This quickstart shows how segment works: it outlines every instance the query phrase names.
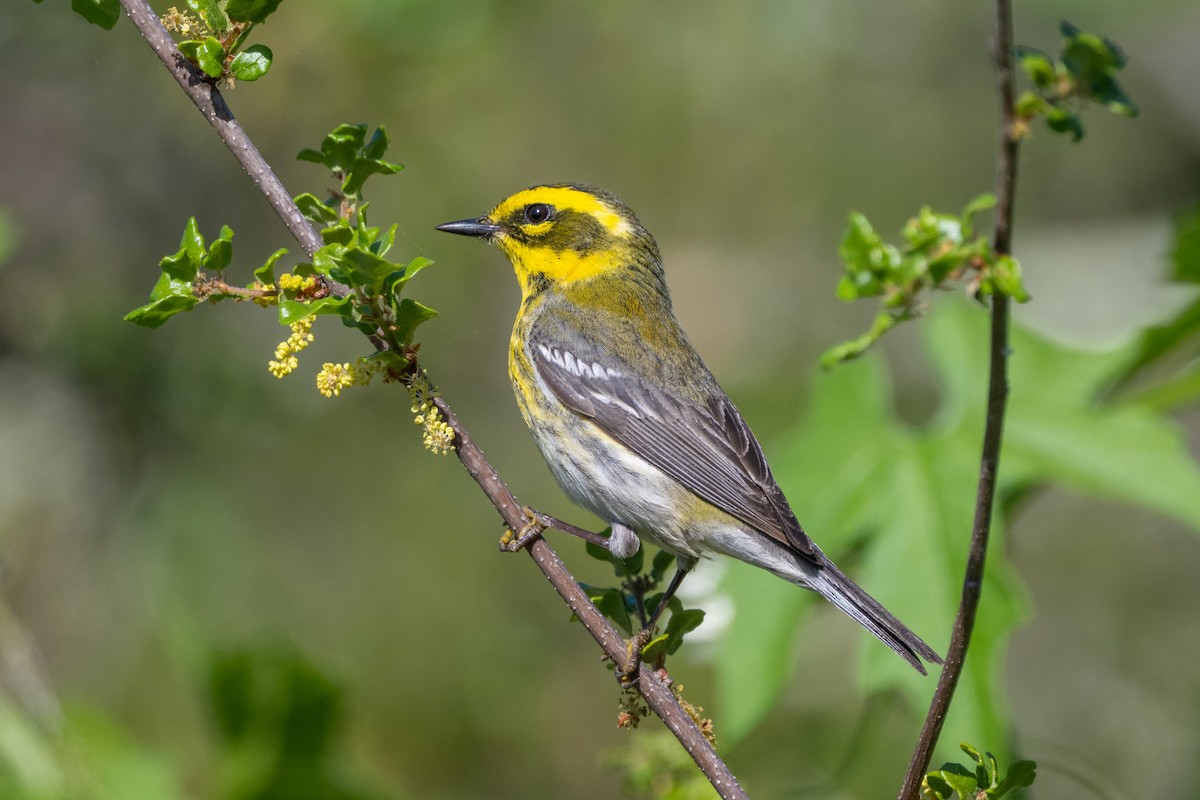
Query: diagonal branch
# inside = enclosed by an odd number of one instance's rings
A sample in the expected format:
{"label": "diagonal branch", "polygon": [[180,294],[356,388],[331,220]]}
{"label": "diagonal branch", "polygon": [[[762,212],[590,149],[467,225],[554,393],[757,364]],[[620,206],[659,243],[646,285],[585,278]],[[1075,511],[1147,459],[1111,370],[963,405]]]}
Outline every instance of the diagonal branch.
{"label": "diagonal branch", "polygon": [[[173,40],[145,0],[120,0],[121,6],[177,82],[217,132],[309,256],[323,244],[276,175],[238,123],[213,83],[180,54]],[[668,687],[650,668],[641,664],[637,688],[649,707],[658,715],[690,755],[723,799],[736,800],[747,798],[739,783]],[[601,614],[549,545],[539,536],[527,546],[532,559],[610,659],[620,667],[629,664],[625,641]],[[511,530],[519,530],[529,522],[523,510],[445,400],[439,397],[434,402],[455,432],[455,451],[464,467],[477,482]],[[333,285],[335,293],[344,294],[347,288]],[[535,513],[542,523],[547,519]]]}
{"label": "diagonal branch", "polygon": [[[998,290],[992,295],[989,382],[985,427],[975,512],[961,599],[944,667],[898,799],[916,800],[964,666],[980,600],[993,511],[1005,412],[1008,394],[1007,367],[1008,356],[1009,298]],[[996,254],[1010,254],[1018,148],[1018,140],[1014,132],[1014,100],[1012,22],[1010,0],[996,0],[995,70],[1000,108],[1000,122],[996,182],[997,201],[993,244]]]}

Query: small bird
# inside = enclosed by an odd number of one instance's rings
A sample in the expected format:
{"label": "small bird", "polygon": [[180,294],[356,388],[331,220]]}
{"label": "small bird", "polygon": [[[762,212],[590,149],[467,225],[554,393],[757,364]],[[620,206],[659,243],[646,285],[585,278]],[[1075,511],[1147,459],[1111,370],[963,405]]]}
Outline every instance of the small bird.
{"label": "small bird", "polygon": [[522,415],[549,467],[567,496],[611,525],[610,551],[623,558],[637,551],[641,537],[676,556],[679,569],[667,590],[668,598],[699,558],[718,552],[753,564],[797,585],[820,593],[925,674],[923,662],[943,663],[935,651],[842,572],[805,533],[772,475],[757,439],[689,341],[674,316],[657,243],[627,205],[611,193],[584,184],[552,184],[528,188],[503,200],[487,216],[444,223],[437,230],[485,239],[500,248],[513,265],[523,293],[509,348],[509,372]]}

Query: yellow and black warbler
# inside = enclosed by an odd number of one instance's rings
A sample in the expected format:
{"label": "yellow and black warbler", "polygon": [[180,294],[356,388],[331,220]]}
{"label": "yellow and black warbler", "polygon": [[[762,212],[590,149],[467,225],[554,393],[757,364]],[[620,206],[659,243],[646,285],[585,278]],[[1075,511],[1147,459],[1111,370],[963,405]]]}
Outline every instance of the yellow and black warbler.
{"label": "yellow and black warbler", "polygon": [[520,409],[540,450],[566,494],[611,525],[610,550],[623,558],[637,551],[640,536],[675,555],[680,566],[668,595],[700,557],[716,552],[735,557],[824,596],[924,673],[923,661],[942,663],[937,653],[833,564],[803,531],[771,473],[758,442],[733,403],[721,389],[675,319],[656,241],[624,203],[608,192],[581,184],[535,186],[506,198],[486,216],[441,224],[438,230],[483,238],[498,246],[513,263],[523,294],[510,343],[509,370]]}

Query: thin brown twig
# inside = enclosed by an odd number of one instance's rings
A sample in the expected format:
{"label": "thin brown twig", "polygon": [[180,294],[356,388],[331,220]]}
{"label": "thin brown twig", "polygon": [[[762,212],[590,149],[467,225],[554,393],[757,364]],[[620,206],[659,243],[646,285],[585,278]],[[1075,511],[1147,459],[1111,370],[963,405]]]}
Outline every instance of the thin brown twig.
{"label": "thin brown twig", "polygon": [[[898,797],[902,800],[916,800],[963,669],[980,601],[993,511],[1005,412],[1008,395],[1007,365],[1008,357],[1009,299],[999,291],[992,296],[989,380],[986,416],[975,512],[960,605],[955,621],[949,651],[919,739]],[[999,98],[1000,122],[996,182],[997,201],[993,245],[997,254],[1010,254],[1014,196],[1017,168],[1018,138],[1015,134],[1012,23],[1010,0],[996,0],[995,72]]]}
{"label": "thin brown twig", "polygon": [[[124,10],[171,74],[217,132],[309,256],[323,245],[318,235],[303,216],[276,175],[238,123],[214,84],[179,53],[175,43],[145,0],[119,0]],[[644,663],[639,667],[638,691],[698,765],[720,796],[729,800],[743,800],[748,796],[710,743],[670,690]],[[628,666],[629,656],[624,639],[601,614],[546,541],[536,537],[527,548],[533,560],[583,625],[618,668]],[[439,396],[433,402],[454,430],[456,454],[511,529],[519,530],[529,522],[523,510],[445,400]],[[332,284],[333,292],[344,295],[346,287]],[[552,527],[566,525],[554,519]],[[551,518],[539,519],[545,525]]]}

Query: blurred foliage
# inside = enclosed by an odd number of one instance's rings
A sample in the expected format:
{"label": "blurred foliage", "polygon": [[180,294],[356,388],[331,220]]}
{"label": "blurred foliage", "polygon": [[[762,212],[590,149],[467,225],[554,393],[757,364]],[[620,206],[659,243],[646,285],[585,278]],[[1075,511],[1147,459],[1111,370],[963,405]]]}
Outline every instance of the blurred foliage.
{"label": "blurred foliage", "polygon": [[971,200],[960,215],[938,213],[926,206],[904,226],[906,244],[903,250],[885,243],[862,213],[852,213],[839,250],[846,271],[837,287],[838,297],[845,301],[882,296],[883,310],[878,313],[869,331],[857,338],[830,348],[821,357],[821,364],[827,367],[859,357],[885,333],[900,322],[919,316],[926,292],[947,288],[949,282],[962,280],[968,293],[978,298],[1001,293],[1023,303],[1030,299],[1022,281],[1019,262],[1009,254],[996,254],[987,236],[974,234],[973,218],[977,213],[995,206],[994,196],[984,195]]}
{"label": "blurred foliage", "polygon": [[[213,772],[219,778],[211,796],[236,800],[369,800],[383,796],[363,788],[368,781],[354,775],[339,762],[335,752],[343,747],[343,690],[291,648],[265,648],[211,655],[206,700],[213,724],[208,733],[219,744]],[[70,708],[65,716],[35,712],[29,703],[0,692],[0,796],[14,800],[96,800],[135,798],[166,800],[191,796],[177,767],[163,752],[133,739],[116,721],[94,708]],[[5,625],[4,645],[14,645],[12,628]]]}
{"label": "blurred foliage", "polygon": [[[775,466],[782,486],[824,486],[820,503],[811,505],[805,525],[820,532],[822,545],[835,555],[855,547],[861,581],[892,611],[944,653],[946,624],[957,610],[974,507],[981,429],[987,391],[987,317],[963,303],[944,303],[926,321],[924,341],[943,391],[932,423],[916,430],[898,420],[890,407],[889,377],[880,359],[866,359],[815,379],[810,409],[791,436]],[[1067,347],[1018,326],[1012,332],[1011,386],[1024,388],[1013,393],[1005,426],[998,495],[1002,504],[1038,485],[1055,484],[1096,496],[1136,503],[1175,518],[1200,534],[1200,467],[1188,453],[1175,422],[1158,410],[1130,400],[1095,401],[1128,359],[1131,345],[1096,353]],[[796,631],[812,599],[785,586],[748,585],[735,573],[727,586],[739,612],[758,618],[758,626],[732,626],[722,645],[716,668],[723,708],[722,730],[735,740],[748,734],[777,702],[788,677]],[[1005,753],[1014,733],[1003,683],[1009,640],[1029,614],[1026,594],[1005,555],[1004,538],[1011,519],[1004,513],[994,526],[983,601],[973,634],[970,655],[942,735],[944,741],[982,740]],[[885,649],[866,642],[860,683],[865,691],[901,690],[917,710],[927,703],[929,684]]]}
{"label": "blurred foliage", "polygon": [[[1139,401],[1167,411],[1193,405],[1200,399],[1200,295],[1196,295],[1193,300],[1170,319],[1143,329],[1126,365],[1114,382],[1116,390],[1126,387],[1138,378],[1142,378],[1137,394]],[[1171,255],[1170,281],[1186,285],[1200,285],[1200,207],[1188,210],[1177,218]],[[1173,359],[1178,363],[1171,365],[1166,376],[1155,376],[1147,380],[1145,374],[1160,363],[1168,363]]]}
{"label": "blurred foliage", "polygon": [[665,730],[648,733],[604,753],[602,760],[605,766],[622,774],[621,787],[626,796],[650,798],[654,800],[709,800],[719,795],[697,769],[690,757],[679,745],[678,740]]}
{"label": "blurred foliage", "polygon": [[[632,737],[611,727],[613,682],[579,631],[551,624],[561,609],[528,571],[495,562],[492,511],[451,461],[416,457],[388,391],[343,398],[337,405],[262,375],[260,354],[277,333],[223,307],[150,335],[117,321],[153,279],[147,272],[189,216],[237,227],[238,260],[260,265],[279,244],[278,223],[126,26],[98,37],[58,4],[0,7],[0,92],[15,153],[0,198],[21,237],[0,278],[8,302],[0,321],[0,532],[4,599],[42,657],[44,684],[63,699],[63,736],[87,742],[78,758],[130,776],[118,797],[217,797],[227,761],[207,729],[195,664],[162,645],[177,605],[196,618],[190,647],[228,652],[281,636],[345,685],[345,760],[367,785],[445,798],[616,795],[620,780],[594,763],[613,742],[649,750],[648,725]],[[947,209],[988,183],[995,129],[982,7],[946,2],[890,7],[872,3],[595,4],[346,0],[273,14],[271,81],[240,88],[227,99],[290,186],[311,178],[287,157],[344,118],[385,122],[411,169],[402,183],[373,195],[373,213],[401,221],[396,240],[450,265],[422,285],[422,297],[448,316],[421,355],[520,498],[573,520],[514,414],[502,360],[516,294],[499,260],[436,238],[432,225],[538,180],[589,180],[631,200],[662,243],[679,316],[758,432],[804,525],[869,589],[897,586],[879,549],[904,550],[904,537],[824,528],[826,491],[873,472],[850,413],[844,447],[830,430],[821,456],[776,445],[812,380],[830,402],[879,403],[897,448],[924,451],[946,415],[923,356],[901,327],[875,356],[828,377],[798,367],[869,322],[826,300],[838,277],[834,255],[847,208],[859,208],[881,230],[900,229],[916,198]],[[1004,513],[1024,509],[993,553],[997,570],[1021,569],[1039,613],[1012,639],[1003,712],[1022,752],[1039,757],[1039,797],[1089,797],[1078,776],[1156,796],[1188,796],[1197,781],[1196,675],[1195,585],[1200,549],[1179,524],[1117,503],[1087,463],[1067,491],[1011,488]],[[1019,313],[1044,339],[1137,358],[1120,337],[1149,321],[1180,324],[1178,344],[1112,391],[1119,365],[1088,414],[1140,408],[1158,431],[1169,408],[1195,448],[1194,401],[1142,393],[1192,369],[1188,286],[1156,289],[1151,276],[1165,218],[1195,200],[1196,121],[1194,3],[1156,0],[1131,15],[1126,3],[1018,4],[1018,37],[1050,52],[1059,15],[1116,35],[1136,58],[1119,74],[1146,117],[1136,127],[1089,120],[1090,146],[1069,153],[1037,138],[1023,150],[1017,246],[1036,302]],[[724,753],[755,796],[876,797],[894,790],[920,713],[891,693],[865,701],[850,678],[845,647],[879,647],[777,580],[733,566],[725,580],[740,593],[735,620],[719,619],[723,591],[684,597],[709,615],[671,662],[697,698],[711,693],[717,661],[743,656],[758,673],[714,704]],[[938,474],[916,473],[907,457],[893,473],[920,487],[894,489],[859,515],[893,533]],[[565,543],[564,555],[583,581],[606,586],[612,571]],[[817,795],[801,789],[851,753],[856,767]],[[1014,402],[1042,403],[1035,370],[1013,381]],[[954,591],[912,579],[903,590],[913,604]],[[881,397],[855,397],[827,387],[856,379]],[[38,726],[6,706],[4,730]],[[22,748],[21,766],[53,765],[56,750],[44,759]],[[334,327],[314,349],[341,349]],[[1048,394],[1053,420],[1074,411]],[[945,626],[911,623],[931,640]],[[917,522],[946,512],[944,498]],[[969,736],[1002,755],[1007,745]],[[1144,464],[1122,470],[1137,485]],[[1022,464],[1006,451],[1001,470]]]}
{"label": "blurred foliage", "polygon": [[356,787],[333,756],[341,731],[344,691],[293,651],[240,651],[215,655],[210,663],[209,700],[225,757],[223,796],[235,800],[366,800],[381,796]]}
{"label": "blurred foliage", "polygon": [[1031,119],[1044,114],[1049,129],[1061,133],[1069,133],[1075,142],[1084,136],[1084,128],[1076,108],[1089,102],[1103,105],[1113,112],[1128,117],[1138,116],[1137,108],[1114,77],[1125,66],[1126,60],[1121,48],[1110,39],[1086,32],[1064,20],[1060,25],[1064,48],[1056,61],[1033,47],[1017,47],[1018,63],[1035,86],[1034,90],[1022,94],[1016,101],[1016,109],[1027,132]]}

